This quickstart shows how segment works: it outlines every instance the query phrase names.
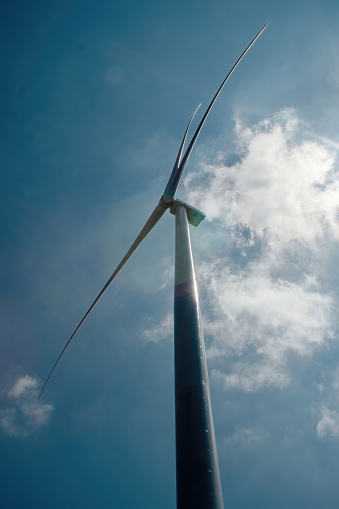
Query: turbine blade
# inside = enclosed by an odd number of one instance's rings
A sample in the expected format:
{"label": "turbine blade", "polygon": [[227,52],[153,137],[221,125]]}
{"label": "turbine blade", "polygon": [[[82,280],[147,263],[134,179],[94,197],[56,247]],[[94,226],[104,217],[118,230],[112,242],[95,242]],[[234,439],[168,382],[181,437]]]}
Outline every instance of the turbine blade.
{"label": "turbine blade", "polygon": [[160,199],[159,203],[154,210],[136,239],[119,264],[90,307],[74,331],[61,352],[47,378],[38,398],[39,400],[52,374],[65,351],[73,338],[87,317],[108,287],[144,239],[160,219],[165,212],[170,207],[164,203],[162,199]]}
{"label": "turbine blade", "polygon": [[250,43],[238,59],[220,86],[207,109],[186,151],[176,171],[173,169],[171,176],[164,192],[163,199],[166,203],[173,201],[174,197],[176,191],[183,173],[185,167],[193,148],[197,138],[210,111],[213,105],[225,84],[239,63],[251,47],[267,26],[269,22],[267,22]]}
{"label": "turbine blade", "polygon": [[179,166],[183,150],[187,136],[190,125],[195,115],[199,108],[200,108],[201,104],[199,104],[192,116],[189,122],[187,127],[177,156],[172,172],[176,172]]}

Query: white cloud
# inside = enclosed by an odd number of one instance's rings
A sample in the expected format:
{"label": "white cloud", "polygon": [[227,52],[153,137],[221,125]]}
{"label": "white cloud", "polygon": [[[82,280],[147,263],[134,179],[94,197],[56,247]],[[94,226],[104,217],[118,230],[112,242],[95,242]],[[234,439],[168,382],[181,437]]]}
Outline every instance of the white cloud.
{"label": "white cloud", "polygon": [[47,424],[53,410],[53,405],[47,404],[40,400],[38,403],[37,398],[39,394],[38,387],[38,383],[37,379],[28,375],[25,375],[17,379],[10,390],[7,393],[5,404],[8,407],[0,410],[0,427],[5,434],[9,436],[18,436],[22,437],[27,436],[39,430],[43,425]]}
{"label": "white cloud", "polygon": [[298,141],[298,121],[292,110],[285,110],[272,120],[267,119],[251,128],[245,127],[238,122],[235,133],[240,161],[230,167],[219,165],[204,165],[197,174],[191,174],[186,182],[186,186],[190,203],[194,203],[207,213],[207,220],[219,219],[228,226],[231,218],[233,223],[249,228],[252,233],[266,239],[269,245],[276,243],[282,244],[294,240],[310,242],[322,237],[329,230],[338,237],[339,231],[336,216],[338,212],[338,181],[333,175],[334,154],[320,144],[308,140]]}
{"label": "white cloud", "polygon": [[326,406],[322,406],[321,411],[321,417],[317,425],[317,434],[319,438],[323,439],[326,435],[335,436],[333,437],[339,436],[339,412],[329,410]]}
{"label": "white cloud", "polygon": [[333,374],[332,387],[337,390],[339,389],[339,366],[338,366]]}
{"label": "white cloud", "polygon": [[260,427],[254,428],[238,428],[231,436],[226,439],[226,443],[232,445],[238,446],[240,445],[244,447],[251,447],[263,444],[261,443],[265,441],[269,438],[269,433],[264,429]]}
{"label": "white cloud", "polygon": [[249,364],[242,362],[236,362],[233,367],[233,372],[230,374],[225,374],[217,370],[213,370],[212,375],[214,381],[219,382],[227,389],[239,389],[245,392],[255,392],[264,387],[269,385],[273,385],[279,388],[282,388],[288,384],[290,380],[288,376],[279,364],[274,364],[270,365],[266,360],[261,362]]}
{"label": "white cloud", "polygon": [[9,396],[18,397],[22,395],[25,392],[32,388],[35,388],[37,385],[37,380],[27,375],[26,375],[17,379],[12,388],[8,393]]}
{"label": "white cloud", "polygon": [[[335,296],[326,283],[326,268],[323,260],[336,248],[339,237],[338,206],[339,179],[335,170],[336,154],[332,149],[304,138],[299,128],[300,123],[293,110],[284,110],[272,119],[266,119],[253,127],[246,127],[238,120],[235,131],[238,162],[229,167],[221,162],[226,158],[219,154],[213,165],[203,164],[198,172],[189,174],[185,182],[188,202],[206,212],[208,221],[214,221],[219,232],[223,231],[225,238],[233,236],[233,243],[225,242],[225,250],[213,253],[213,260],[199,265],[200,287],[208,298],[202,303],[205,331],[213,338],[207,354],[211,361],[219,363],[213,375],[227,387],[253,391],[271,385],[283,388],[289,381],[288,361],[291,355],[311,355],[333,337]],[[232,372],[226,372],[220,360],[231,355],[233,362]]]}
{"label": "white cloud", "polygon": [[162,289],[166,287],[169,283],[169,282],[174,280],[174,261],[172,257],[168,256],[166,256],[161,260],[160,265],[163,269],[163,271],[161,279],[161,284],[160,289]]}
{"label": "white cloud", "polygon": [[15,429],[16,409],[12,408],[10,409],[0,410],[0,425],[4,433],[10,436],[14,436],[17,434]]}
{"label": "white cloud", "polygon": [[146,341],[151,342],[157,343],[161,340],[166,339],[168,336],[173,335],[173,314],[174,313],[170,312],[162,318],[162,320],[158,323],[153,324],[151,328],[143,331],[143,335]]}
{"label": "white cloud", "polygon": [[276,279],[268,269],[273,267],[268,259],[264,258],[261,262],[251,263],[248,270],[235,270],[233,274],[231,269],[213,265],[204,268],[204,272],[200,272],[208,289],[209,297],[213,303],[212,316],[205,324],[206,331],[214,336],[216,346],[228,353],[232,350],[240,352],[250,345],[254,345],[258,353],[267,357],[276,362],[284,360],[288,353],[292,351],[301,355],[305,355],[311,352],[314,346],[322,344],[324,340],[324,334],[330,335],[329,325],[332,305],[332,300],[328,295],[322,294],[309,287],[309,279],[305,279],[297,283],[293,283],[284,278]]}

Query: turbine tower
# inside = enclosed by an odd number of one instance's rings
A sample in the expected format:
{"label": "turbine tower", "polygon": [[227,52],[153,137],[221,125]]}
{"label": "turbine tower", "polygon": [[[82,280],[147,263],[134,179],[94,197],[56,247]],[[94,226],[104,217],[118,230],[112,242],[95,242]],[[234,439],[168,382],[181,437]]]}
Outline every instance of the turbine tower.
{"label": "turbine tower", "polygon": [[65,345],[48,376],[39,396],[39,400],[56,366],[73,338],[97,302],[137,248],[163,215],[168,208],[176,218],[174,311],[175,384],[176,465],[177,509],[223,509],[223,502],[211,403],[202,324],[188,225],[198,226],[205,216],[202,212],[179,200],[174,199],[183,172],[200,131],[214,103],[226,82],[240,61],[266,27],[267,22],[238,59],[220,86],[208,107],[183,156],[182,155],[188,131],[196,110],[191,118],[186,130],[169,180],[163,195],[135,241],[125,255],[82,319]]}

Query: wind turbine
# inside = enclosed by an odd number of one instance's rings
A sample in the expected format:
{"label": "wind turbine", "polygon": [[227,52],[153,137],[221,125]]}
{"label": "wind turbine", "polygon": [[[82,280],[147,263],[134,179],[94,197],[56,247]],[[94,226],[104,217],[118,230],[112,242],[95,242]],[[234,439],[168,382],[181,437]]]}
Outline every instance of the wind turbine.
{"label": "wind turbine", "polygon": [[193,114],[188,124],[170,177],[164,192],[157,205],[136,239],[94,301],[74,331],[61,352],[47,378],[38,398],[39,401],[54,370],[71,341],[87,317],[103,294],[137,248],[168,209],[176,216],[174,318],[175,378],[176,465],[177,497],[177,509],[223,509],[223,502],[212,412],[201,315],[191,247],[188,223],[197,227],[206,216],[201,211],[183,202],[174,198],[185,167],[201,129],[214,103],[228,79],[238,64],[266,27],[268,21],[250,43],[231,69],[217,91],[200,122],[184,155],[182,155],[188,131],[194,116],[200,105]]}

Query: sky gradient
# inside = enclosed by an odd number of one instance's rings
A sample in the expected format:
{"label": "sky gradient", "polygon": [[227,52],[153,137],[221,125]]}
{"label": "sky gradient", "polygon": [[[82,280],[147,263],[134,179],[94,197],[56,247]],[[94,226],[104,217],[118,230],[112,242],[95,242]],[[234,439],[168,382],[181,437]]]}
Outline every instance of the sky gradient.
{"label": "sky gradient", "polygon": [[140,230],[165,188],[188,120],[199,103],[203,103],[192,125],[192,133],[222,80],[255,34],[270,19],[270,24],[240,64],[224,88],[202,130],[188,164],[177,197],[206,212],[206,220],[191,233],[203,318],[217,443],[225,508],[333,508],[338,501],[339,437],[338,249],[339,51],[339,8],[335,1],[261,2],[226,3],[221,1],[117,2],[69,1],[25,3],[21,0],[0,6],[1,60],[1,201],[0,380],[1,506],[5,508],[175,508],[173,318],[174,216],[166,214],[104,295],[59,363],[39,404],[35,401],[43,383],[67,339]]}

